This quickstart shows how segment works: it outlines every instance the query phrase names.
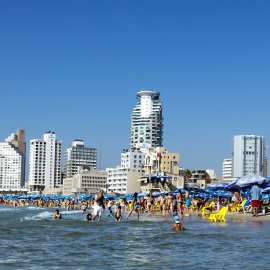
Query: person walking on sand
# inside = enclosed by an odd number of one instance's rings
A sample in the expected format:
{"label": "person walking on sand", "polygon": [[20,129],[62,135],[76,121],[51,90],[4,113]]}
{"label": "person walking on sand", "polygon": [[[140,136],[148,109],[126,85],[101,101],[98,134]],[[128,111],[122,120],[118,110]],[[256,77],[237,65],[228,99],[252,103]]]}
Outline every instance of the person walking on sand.
{"label": "person walking on sand", "polygon": [[133,212],[134,210],[137,215],[137,219],[139,220],[139,208],[137,195],[139,194],[136,192],[135,192],[132,199],[130,212],[129,213],[127,217],[126,216],[127,221],[129,217]]}
{"label": "person walking on sand", "polygon": [[251,204],[253,213],[253,217],[257,216],[259,211],[260,206],[261,194],[262,193],[260,187],[259,189],[258,184],[259,183],[255,182],[250,191],[251,197]]}

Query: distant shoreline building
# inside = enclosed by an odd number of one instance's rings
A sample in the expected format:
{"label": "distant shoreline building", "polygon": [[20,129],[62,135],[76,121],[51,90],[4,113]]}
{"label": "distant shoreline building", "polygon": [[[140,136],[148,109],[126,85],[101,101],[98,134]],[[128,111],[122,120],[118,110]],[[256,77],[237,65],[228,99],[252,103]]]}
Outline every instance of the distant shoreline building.
{"label": "distant shoreline building", "polygon": [[72,176],[71,178],[67,178],[63,179],[63,193],[64,195],[68,195],[82,193],[95,194],[101,189],[105,191],[107,191],[107,175],[106,171],[90,170],[83,170],[78,173]]}
{"label": "distant shoreline building", "polygon": [[138,102],[132,113],[131,121],[130,136],[130,147],[140,148],[147,147],[155,147],[162,146],[163,142],[163,125],[162,106],[162,102],[160,99],[160,93],[156,91],[148,90],[142,90],[137,93],[137,98]]}
{"label": "distant shoreline building", "polygon": [[267,177],[267,168],[265,139],[263,136],[253,135],[236,135],[233,139],[232,167],[232,177],[241,177],[252,173]]}
{"label": "distant shoreline building", "polygon": [[31,190],[40,190],[56,188],[61,186],[61,159],[62,145],[62,141],[56,140],[56,133],[49,131],[44,134],[43,139],[35,139],[30,141],[29,171],[29,182],[28,184]]}
{"label": "distant shoreline building", "polygon": [[140,149],[131,148],[127,150],[123,150],[121,154],[121,166],[117,166],[116,168],[107,168],[106,170],[108,174],[107,181],[108,191],[111,192],[123,194],[138,192],[140,189],[140,183],[138,180],[141,176],[143,171],[145,155],[146,154],[139,150]]}
{"label": "distant shoreline building", "polygon": [[223,164],[223,179],[228,179],[232,178],[232,159],[224,159]]}
{"label": "distant shoreline building", "polygon": [[72,142],[72,146],[65,151],[64,172],[64,178],[70,178],[74,175],[77,174],[83,169],[91,170],[92,169],[97,169],[97,149],[95,148],[86,147],[83,140],[82,140],[77,139]]}
{"label": "distant shoreline building", "polygon": [[26,151],[25,132],[23,129],[18,129],[16,133],[12,133],[5,141],[0,143],[0,188],[6,190],[14,190],[23,188],[25,185],[25,153]]}

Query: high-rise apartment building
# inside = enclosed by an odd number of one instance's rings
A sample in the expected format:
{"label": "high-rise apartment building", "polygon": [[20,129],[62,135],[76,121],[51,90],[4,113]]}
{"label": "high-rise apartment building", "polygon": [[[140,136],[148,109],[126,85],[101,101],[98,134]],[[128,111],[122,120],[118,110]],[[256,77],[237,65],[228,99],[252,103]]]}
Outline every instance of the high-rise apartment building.
{"label": "high-rise apartment building", "polygon": [[232,171],[233,177],[241,177],[252,173],[260,175],[265,177],[267,176],[266,161],[266,152],[265,139],[263,136],[251,135],[238,135],[233,137],[233,142],[232,165]]}
{"label": "high-rise apartment building", "polygon": [[4,142],[0,143],[0,188],[5,189],[19,189],[25,186],[25,151],[26,147],[25,138],[25,134],[24,130],[20,129],[15,133],[11,134]]}
{"label": "high-rise apartment building", "polygon": [[65,151],[64,173],[64,178],[70,178],[74,175],[80,172],[81,169],[85,169],[89,170],[93,169],[97,169],[97,149],[95,148],[85,147],[84,142],[83,140],[75,140],[72,142],[72,146]]}
{"label": "high-rise apartment building", "polygon": [[162,146],[163,142],[163,129],[162,106],[162,102],[160,99],[160,93],[155,91],[147,90],[142,90],[137,93],[138,102],[132,113],[131,123],[130,138],[130,147],[142,148],[145,147],[155,147]]}
{"label": "high-rise apartment building", "polygon": [[223,164],[223,179],[227,179],[232,177],[232,159],[224,159]]}
{"label": "high-rise apartment building", "polygon": [[43,139],[35,139],[30,141],[29,172],[29,185],[31,189],[36,190],[42,190],[46,188],[53,188],[61,186],[61,161],[62,141],[56,141],[56,134],[50,131],[44,134]]}

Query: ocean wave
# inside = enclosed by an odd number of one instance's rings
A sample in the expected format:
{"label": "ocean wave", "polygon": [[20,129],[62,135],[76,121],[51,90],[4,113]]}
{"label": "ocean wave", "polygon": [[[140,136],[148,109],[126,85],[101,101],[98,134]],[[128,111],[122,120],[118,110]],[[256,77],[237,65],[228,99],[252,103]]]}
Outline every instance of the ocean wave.
{"label": "ocean wave", "polygon": [[47,212],[43,212],[33,216],[26,216],[21,220],[29,221],[33,220],[34,221],[39,220],[43,220],[52,219],[52,212],[46,211]]}

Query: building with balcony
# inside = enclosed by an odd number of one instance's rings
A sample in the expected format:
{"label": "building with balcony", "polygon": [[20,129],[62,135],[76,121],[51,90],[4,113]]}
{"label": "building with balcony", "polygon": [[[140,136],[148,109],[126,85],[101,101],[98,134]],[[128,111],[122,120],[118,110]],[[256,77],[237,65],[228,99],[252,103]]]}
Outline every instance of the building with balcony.
{"label": "building with balcony", "polygon": [[43,139],[35,139],[30,141],[29,171],[29,181],[28,185],[31,190],[38,190],[42,191],[45,189],[50,189],[59,187],[62,185],[61,172],[61,159],[62,145],[62,141],[56,140],[56,134],[50,131],[44,134]]}
{"label": "building with balcony", "polygon": [[149,90],[142,90],[137,93],[137,98],[138,102],[132,113],[131,121],[130,138],[130,147],[138,148],[149,147],[153,147],[162,146],[163,140],[163,127],[162,106],[162,102],[160,99],[160,93],[155,91]]}
{"label": "building with balcony", "polygon": [[23,188],[25,184],[25,151],[26,147],[25,138],[25,132],[23,129],[19,129],[16,133],[11,134],[5,141],[0,143],[0,188],[4,190],[17,190]]}
{"label": "building with balcony", "polygon": [[233,142],[232,165],[232,177],[241,177],[250,174],[257,174],[262,176],[267,177],[267,169],[266,152],[265,139],[263,136],[253,135],[238,135],[233,137]]}
{"label": "building with balcony", "polygon": [[65,151],[64,172],[64,178],[70,178],[81,170],[83,169],[92,170],[96,170],[97,168],[97,149],[95,148],[86,147],[83,140],[77,140],[79,139],[72,141],[72,146]]}

